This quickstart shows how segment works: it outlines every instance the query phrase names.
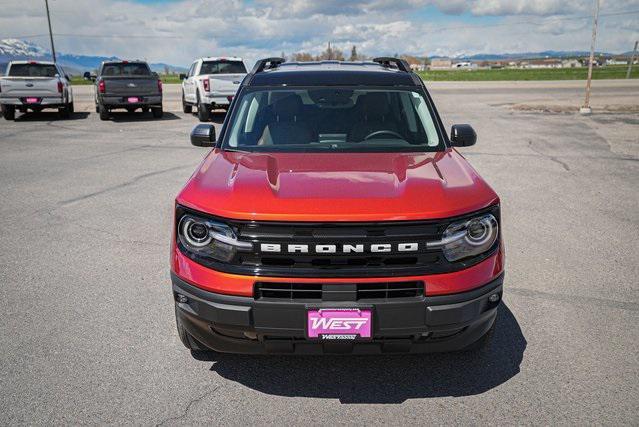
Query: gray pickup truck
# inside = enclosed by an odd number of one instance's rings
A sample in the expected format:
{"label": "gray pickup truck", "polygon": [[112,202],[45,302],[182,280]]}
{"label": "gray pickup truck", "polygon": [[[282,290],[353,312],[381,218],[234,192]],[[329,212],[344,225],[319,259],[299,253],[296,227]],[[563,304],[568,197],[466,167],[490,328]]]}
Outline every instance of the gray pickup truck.
{"label": "gray pickup truck", "polygon": [[92,76],[88,73],[83,74],[85,78],[89,78],[95,81],[94,87],[96,112],[98,112],[101,120],[108,120],[110,111],[116,109],[124,109],[131,113],[140,108],[144,113],[150,110],[155,118],[159,118],[163,116],[162,99],[162,83],[157,73],[152,72],[147,63],[142,61],[105,61],[100,65],[97,76]]}

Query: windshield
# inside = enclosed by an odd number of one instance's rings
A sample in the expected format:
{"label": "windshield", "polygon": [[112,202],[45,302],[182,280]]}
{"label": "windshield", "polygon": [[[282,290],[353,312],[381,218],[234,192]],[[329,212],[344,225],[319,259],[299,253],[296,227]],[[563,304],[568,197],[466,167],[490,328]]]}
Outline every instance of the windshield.
{"label": "windshield", "polygon": [[12,64],[9,69],[8,76],[25,77],[54,77],[58,72],[55,66],[51,64]]}
{"label": "windshield", "polygon": [[437,131],[431,111],[423,95],[415,89],[377,89],[312,87],[289,89],[259,89],[244,94],[234,110],[223,148],[247,151],[274,152],[347,151],[437,151],[445,148]]}
{"label": "windshield", "polygon": [[206,61],[202,63],[200,71],[200,75],[213,74],[231,74],[246,73],[246,69],[243,62],[237,61]]}
{"label": "windshield", "polygon": [[104,64],[102,71],[102,76],[149,76],[151,73],[149,68],[147,64],[143,63],[112,63],[110,64]]}

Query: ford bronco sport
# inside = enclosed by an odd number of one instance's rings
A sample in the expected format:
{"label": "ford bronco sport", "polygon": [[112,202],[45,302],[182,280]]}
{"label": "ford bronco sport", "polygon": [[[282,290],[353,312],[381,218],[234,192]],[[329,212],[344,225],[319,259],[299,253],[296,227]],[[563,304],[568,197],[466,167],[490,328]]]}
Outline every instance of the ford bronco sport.
{"label": "ford bronco sport", "polygon": [[426,352],[479,349],[489,341],[502,295],[504,251],[501,235],[499,197],[455,149],[475,144],[476,136],[470,125],[454,125],[449,138],[423,81],[401,60],[386,57],[359,63],[328,61],[309,63],[286,63],[280,57],[260,60],[242,83],[218,136],[210,123],[197,125],[190,136],[194,145],[214,147],[177,197],[171,253],[171,274],[178,333],[185,346],[193,351],[290,354]]}

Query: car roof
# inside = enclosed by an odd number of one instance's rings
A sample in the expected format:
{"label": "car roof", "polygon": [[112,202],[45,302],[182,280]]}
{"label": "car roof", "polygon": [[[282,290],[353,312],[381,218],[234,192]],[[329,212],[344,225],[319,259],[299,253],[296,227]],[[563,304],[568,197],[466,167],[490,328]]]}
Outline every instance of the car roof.
{"label": "car roof", "polygon": [[420,86],[420,79],[413,73],[404,71],[394,67],[385,66],[375,62],[317,61],[313,62],[288,62],[282,63],[277,66],[254,74],[248,86],[274,86],[281,85],[304,86],[329,86],[334,85],[347,86],[354,85],[377,86]]}
{"label": "car roof", "polygon": [[34,64],[51,65],[55,65],[53,62],[49,61],[29,60],[16,60],[14,61],[10,61],[10,64]]}
{"label": "car roof", "polygon": [[199,60],[206,61],[237,61],[241,62],[243,58],[237,57],[203,57]]}
{"label": "car roof", "polygon": [[146,64],[148,65],[146,61],[142,60],[134,59],[135,60],[119,59],[115,59],[113,60],[106,60],[101,63],[104,64],[112,64],[131,63]]}

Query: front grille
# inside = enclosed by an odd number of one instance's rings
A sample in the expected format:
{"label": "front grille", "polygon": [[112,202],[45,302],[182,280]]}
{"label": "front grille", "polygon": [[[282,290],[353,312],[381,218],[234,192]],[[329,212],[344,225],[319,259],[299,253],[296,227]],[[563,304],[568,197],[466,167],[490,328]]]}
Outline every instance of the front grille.
{"label": "front grille", "polygon": [[[278,223],[256,222],[237,224],[238,239],[254,242],[255,250],[251,252],[237,253],[236,264],[259,271],[268,271],[273,275],[330,277],[357,277],[375,275],[384,276],[405,274],[406,270],[438,267],[442,262],[443,257],[440,250],[424,251],[413,253],[394,251],[383,253],[374,253],[369,250],[359,253],[340,253],[345,244],[362,244],[366,246],[373,244],[392,244],[414,242],[425,242],[439,239],[448,224],[440,221],[431,222],[355,223]],[[275,244],[285,248],[289,245],[307,245],[311,248],[306,253],[296,252],[265,253],[259,250],[261,243]],[[335,245],[338,249],[338,253],[319,253],[311,249],[316,245]]]}
{"label": "front grille", "polygon": [[[494,206],[478,212],[453,218],[417,221],[356,222],[282,222],[235,220],[211,217],[228,224],[233,228],[239,240],[253,243],[252,251],[238,251],[229,262],[219,262],[187,254],[193,260],[216,270],[236,274],[256,276],[279,277],[354,278],[363,277],[405,277],[452,272],[467,268],[485,259],[495,253],[499,239],[492,250],[476,257],[451,263],[445,258],[441,249],[426,247],[426,242],[439,241],[448,225],[465,217],[478,215],[490,211],[499,221],[499,206]],[[266,252],[261,250],[261,244],[280,245],[282,249],[292,245],[308,246],[309,251],[290,253],[284,250],[277,252]],[[398,244],[419,243],[419,251],[413,252],[399,251]],[[389,244],[394,248],[389,252],[373,252],[370,245]],[[364,245],[365,251],[343,253],[345,245]],[[316,250],[318,245],[331,245],[338,249],[336,253],[324,253]],[[191,211],[180,206],[177,216]],[[193,211],[194,215],[203,215]]]}
{"label": "front grille", "polygon": [[419,297],[424,294],[424,283],[420,281],[408,281],[406,282],[346,283],[341,284],[299,283],[257,282],[254,288],[254,299],[296,300],[313,301],[350,301],[373,300],[384,300]]}

